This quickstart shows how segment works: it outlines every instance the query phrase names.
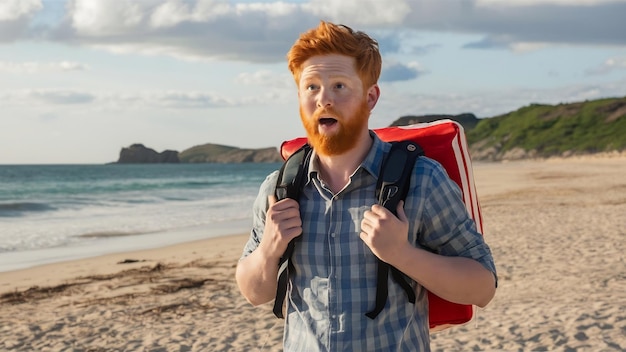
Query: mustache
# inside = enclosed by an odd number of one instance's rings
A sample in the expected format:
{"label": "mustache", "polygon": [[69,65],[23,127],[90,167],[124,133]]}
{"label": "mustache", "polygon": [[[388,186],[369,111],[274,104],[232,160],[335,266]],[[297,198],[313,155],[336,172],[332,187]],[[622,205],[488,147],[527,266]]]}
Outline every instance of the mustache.
{"label": "mustache", "polygon": [[342,117],[342,115],[332,107],[324,107],[318,109],[314,112],[313,117],[318,120],[321,116],[331,117],[336,119]]}

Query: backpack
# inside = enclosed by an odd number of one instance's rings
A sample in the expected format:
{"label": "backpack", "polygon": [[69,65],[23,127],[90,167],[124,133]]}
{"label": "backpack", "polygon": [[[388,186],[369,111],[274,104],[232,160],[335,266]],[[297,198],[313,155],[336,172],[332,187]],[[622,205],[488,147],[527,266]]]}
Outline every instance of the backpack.
{"label": "backpack", "polygon": [[[386,127],[373,130],[382,141],[392,142],[392,149],[385,158],[377,187],[377,196],[379,203],[395,213],[397,202],[405,197],[414,162],[417,157],[424,155],[439,162],[444,168],[450,177],[462,190],[463,200],[470,216],[475,221],[478,232],[483,233],[481,210],[476,194],[470,158],[463,128],[458,122],[444,119],[429,123],[424,123],[407,126]],[[305,137],[302,137],[283,142],[280,149],[281,155],[286,161],[280,171],[276,191],[277,199],[290,198],[298,200],[311,153]],[[451,303],[428,291],[429,309],[429,325],[431,332],[445,329],[452,326],[466,323],[474,317],[474,306]],[[415,294],[399,271],[379,260],[377,287],[376,308],[365,315],[373,319],[382,309],[386,301],[388,272],[391,272],[393,279],[404,288],[410,302],[415,303]],[[294,245],[293,240],[288,246],[286,252],[280,259],[277,295],[274,304],[274,314],[282,319],[282,308],[285,297],[289,270],[293,270],[289,261]]]}

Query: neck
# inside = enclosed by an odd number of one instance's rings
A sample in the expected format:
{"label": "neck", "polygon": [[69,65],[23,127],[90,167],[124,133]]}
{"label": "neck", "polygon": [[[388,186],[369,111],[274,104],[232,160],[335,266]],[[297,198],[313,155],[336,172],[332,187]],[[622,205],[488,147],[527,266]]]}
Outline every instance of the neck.
{"label": "neck", "polygon": [[349,184],[350,177],[360,165],[367,155],[372,145],[373,141],[368,132],[367,136],[363,138],[351,149],[345,153],[338,155],[318,155],[318,159],[320,174],[320,178],[335,195]]}

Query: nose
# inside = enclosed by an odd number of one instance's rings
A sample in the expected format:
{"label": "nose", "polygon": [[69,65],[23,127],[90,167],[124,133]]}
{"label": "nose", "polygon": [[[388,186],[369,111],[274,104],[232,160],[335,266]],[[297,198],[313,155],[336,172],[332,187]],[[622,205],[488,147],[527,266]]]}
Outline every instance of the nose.
{"label": "nose", "polygon": [[324,108],[331,107],[333,104],[333,100],[331,92],[329,90],[322,88],[319,92],[317,102],[317,108]]}

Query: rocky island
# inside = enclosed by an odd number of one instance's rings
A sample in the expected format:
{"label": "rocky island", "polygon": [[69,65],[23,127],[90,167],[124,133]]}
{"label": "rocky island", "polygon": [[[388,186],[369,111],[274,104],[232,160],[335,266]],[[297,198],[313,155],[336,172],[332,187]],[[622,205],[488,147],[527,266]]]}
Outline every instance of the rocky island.
{"label": "rocky island", "polygon": [[123,164],[134,163],[179,163],[178,151],[168,150],[159,153],[152,149],[146,147],[142,144],[137,143],[121,150],[117,163]]}
{"label": "rocky island", "polygon": [[166,150],[160,153],[139,143],[121,149],[117,163],[118,164],[163,163],[242,163],[249,162],[253,163],[274,162],[281,162],[282,158],[276,148],[247,149],[213,144],[206,144],[192,147],[181,152],[173,150]]}

